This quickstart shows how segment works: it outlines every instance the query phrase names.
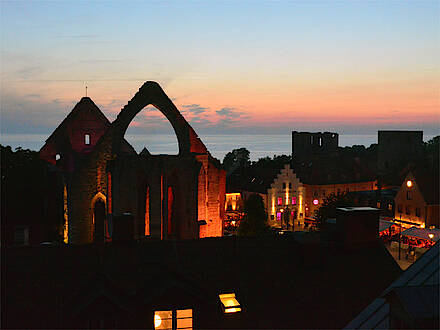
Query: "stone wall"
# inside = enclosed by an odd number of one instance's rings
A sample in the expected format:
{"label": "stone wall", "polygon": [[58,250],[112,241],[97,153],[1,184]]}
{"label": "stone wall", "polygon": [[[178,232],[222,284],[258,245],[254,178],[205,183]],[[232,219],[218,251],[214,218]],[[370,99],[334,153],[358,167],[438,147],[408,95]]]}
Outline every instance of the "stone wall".
{"label": "stone wall", "polygon": [[[130,212],[134,219],[134,238],[139,239],[145,236],[145,204],[146,187],[149,186],[149,199],[150,236],[163,239],[193,238],[215,236],[221,236],[223,231],[223,222],[225,186],[226,175],[219,162],[211,156],[197,135],[157,83],[147,81],[121,111],[117,118],[97,143],[94,149],[79,163],[71,177],[68,195],[70,196],[70,219],[69,242],[76,244],[89,243],[93,241],[93,209],[92,200],[99,193],[103,200],[108,194],[108,172],[112,179],[110,208],[115,216]],[[165,115],[173,127],[177,137],[179,146],[179,154],[175,156],[162,155],[153,156],[146,152],[140,155],[127,155],[122,153],[124,134],[133,118],[145,107],[149,104],[153,105]],[[206,224],[199,229],[199,220],[205,220]],[[173,204],[169,208],[168,201]],[[173,197],[167,195],[172,193]]]}

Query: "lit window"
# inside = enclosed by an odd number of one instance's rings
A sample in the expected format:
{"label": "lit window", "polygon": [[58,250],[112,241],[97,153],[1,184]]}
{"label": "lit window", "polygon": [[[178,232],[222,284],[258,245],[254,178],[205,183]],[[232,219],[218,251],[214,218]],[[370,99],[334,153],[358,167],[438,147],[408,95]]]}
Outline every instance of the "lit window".
{"label": "lit window", "polygon": [[90,135],[89,134],[85,134],[84,139],[85,137],[85,144],[88,145],[90,144]]}
{"label": "lit window", "polygon": [[277,199],[277,205],[282,205],[282,199],[283,198],[279,197]]}
{"label": "lit window", "polygon": [[297,199],[296,197],[292,197],[292,205],[296,205]]}
{"label": "lit window", "polygon": [[225,313],[234,313],[242,311],[240,305],[235,296],[235,293],[230,293],[228,294],[220,294],[219,297],[222,303],[224,310]]}
{"label": "lit window", "polygon": [[187,309],[183,310],[177,310],[176,313],[176,329],[192,329],[193,325],[192,313],[192,309]]}
{"label": "lit window", "polygon": [[277,214],[277,221],[281,221],[281,212],[277,212],[276,216]]}
{"label": "lit window", "polygon": [[[192,309],[186,309],[184,310],[157,311],[155,311],[154,317],[154,328],[162,330],[185,329],[193,329],[193,320]],[[174,322],[174,327],[172,326]]]}

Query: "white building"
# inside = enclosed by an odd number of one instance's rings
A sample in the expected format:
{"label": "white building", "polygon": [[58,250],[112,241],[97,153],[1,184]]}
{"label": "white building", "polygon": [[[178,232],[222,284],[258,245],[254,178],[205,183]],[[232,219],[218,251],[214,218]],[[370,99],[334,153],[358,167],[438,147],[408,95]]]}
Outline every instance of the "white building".
{"label": "white building", "polygon": [[286,229],[291,228],[294,220],[296,226],[299,222],[303,226],[305,215],[305,188],[291,168],[288,163],[277,176],[269,189],[267,194],[268,222],[271,227],[278,227]]}

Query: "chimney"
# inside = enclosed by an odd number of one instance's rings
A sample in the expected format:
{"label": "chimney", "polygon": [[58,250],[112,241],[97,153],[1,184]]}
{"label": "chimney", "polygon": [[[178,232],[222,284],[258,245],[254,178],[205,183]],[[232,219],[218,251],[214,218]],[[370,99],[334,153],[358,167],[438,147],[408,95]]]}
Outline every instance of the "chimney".
{"label": "chimney", "polygon": [[336,230],[337,238],[340,244],[347,248],[351,248],[372,246],[376,245],[379,240],[379,217],[380,209],[369,207],[346,207],[344,208],[337,208]]}

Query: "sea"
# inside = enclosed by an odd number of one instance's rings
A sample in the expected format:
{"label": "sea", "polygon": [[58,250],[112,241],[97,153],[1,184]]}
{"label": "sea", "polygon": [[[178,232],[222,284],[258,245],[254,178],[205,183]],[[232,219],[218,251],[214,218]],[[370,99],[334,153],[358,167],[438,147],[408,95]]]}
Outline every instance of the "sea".
{"label": "sea", "polygon": [[[275,155],[290,155],[292,150],[292,138],[291,134],[242,134],[220,135],[199,134],[199,136],[212,155],[222,161],[226,153],[235,149],[244,147],[250,151],[250,158],[254,161],[267,156],[272,157]],[[145,147],[153,154],[178,154],[178,146],[176,136],[172,135],[159,134],[149,135],[138,134],[134,135],[126,134],[125,137],[138,153]],[[10,146],[14,149],[18,147],[38,151],[44,144],[50,134],[0,134],[0,143],[4,146]],[[339,146],[343,147],[357,145],[363,145],[367,147],[374,143],[377,143],[377,134],[367,135],[339,134]],[[424,135],[424,141],[430,140],[435,135]]]}

